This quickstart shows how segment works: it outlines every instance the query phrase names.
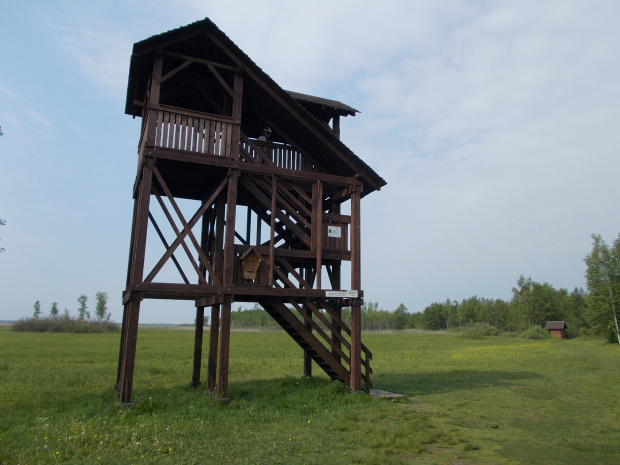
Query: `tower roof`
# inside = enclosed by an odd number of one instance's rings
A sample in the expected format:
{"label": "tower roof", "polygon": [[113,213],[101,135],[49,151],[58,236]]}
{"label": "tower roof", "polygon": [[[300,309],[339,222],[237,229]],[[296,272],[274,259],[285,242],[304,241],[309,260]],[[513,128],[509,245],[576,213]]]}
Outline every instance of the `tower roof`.
{"label": "tower roof", "polygon": [[158,56],[166,54],[181,58],[189,58],[206,63],[218,63],[235,72],[243,72],[244,78],[243,108],[258,109],[267,121],[273,121],[297,146],[311,154],[331,174],[349,177],[359,177],[364,183],[363,196],[386,185],[386,181],[382,178],[333,134],[329,128],[315,116],[319,110],[330,115],[353,116],[359,111],[338,101],[285,91],[241,50],[210,19],[206,18],[191,24],[153,36],[134,44],[130,64],[125,112],[130,115],[141,116],[143,103],[155,60]]}

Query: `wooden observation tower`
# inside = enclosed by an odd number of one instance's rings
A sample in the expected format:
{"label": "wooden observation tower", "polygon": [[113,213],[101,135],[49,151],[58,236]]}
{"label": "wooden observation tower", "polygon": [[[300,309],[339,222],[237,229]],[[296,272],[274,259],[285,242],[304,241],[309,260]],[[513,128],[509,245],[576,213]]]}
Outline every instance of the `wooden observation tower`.
{"label": "wooden observation tower", "polygon": [[[347,384],[354,391],[370,390],[371,353],[361,342],[360,316],[362,300],[360,250],[360,199],[387,183],[339,140],[340,116],[354,115],[358,111],[340,102],[284,91],[226,36],[208,18],[133,44],[125,113],[142,118],[137,175],[134,186],[134,209],[119,356],[117,383],[121,404],[131,404],[140,306],[144,299],[194,300],[196,309],[194,363],[191,384],[200,385],[204,311],[211,310],[206,389],[222,401],[228,399],[228,368],[232,302],[254,302],[260,304],[303,349],[304,374],[311,375],[312,360],[332,378]],[[350,328],[341,318],[343,306],[352,308]],[[257,140],[266,125],[273,131],[268,141]],[[342,271],[343,262],[350,262],[350,273]],[[343,282],[344,275],[350,276],[350,283]]]}

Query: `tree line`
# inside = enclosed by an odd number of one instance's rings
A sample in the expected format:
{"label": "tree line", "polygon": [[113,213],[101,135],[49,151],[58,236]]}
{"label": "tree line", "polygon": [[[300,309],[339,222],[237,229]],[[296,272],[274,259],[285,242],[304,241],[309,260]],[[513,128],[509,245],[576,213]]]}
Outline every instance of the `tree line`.
{"label": "tree line", "polygon": [[[609,246],[600,235],[592,235],[593,243],[592,252],[585,257],[587,290],[575,287],[571,292],[564,288],[556,289],[548,282],[538,283],[530,277],[520,276],[512,290],[512,296],[509,301],[475,296],[460,301],[452,300],[431,303],[421,312],[411,313],[402,302],[394,311],[380,308],[378,302],[366,301],[361,308],[362,331],[381,331],[413,329],[436,330],[459,330],[478,324],[485,324],[506,332],[522,333],[532,328],[544,328],[548,321],[565,321],[567,325],[567,337],[590,335],[604,338],[610,342],[620,342],[620,331],[618,320],[620,309],[620,236]],[[275,329],[279,326],[257,303],[252,310],[239,309],[231,315],[231,327],[238,329]],[[342,319],[350,325],[350,308],[343,308]]]}
{"label": "tree line", "polygon": [[95,297],[96,301],[94,318],[91,318],[91,313],[88,306],[88,297],[82,293],[77,299],[78,304],[77,313],[77,318],[73,318],[69,313],[68,309],[65,308],[63,314],[60,314],[57,302],[53,302],[47,315],[44,315],[39,300],[35,301],[31,318],[23,318],[12,325],[12,331],[53,332],[113,332],[119,330],[118,325],[110,321],[111,315],[107,308],[108,294],[104,292],[97,292]]}

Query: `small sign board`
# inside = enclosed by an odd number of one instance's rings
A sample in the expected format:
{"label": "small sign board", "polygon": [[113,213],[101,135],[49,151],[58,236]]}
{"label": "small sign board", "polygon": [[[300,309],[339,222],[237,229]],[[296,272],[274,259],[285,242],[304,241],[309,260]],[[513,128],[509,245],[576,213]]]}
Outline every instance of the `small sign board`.
{"label": "small sign board", "polygon": [[327,232],[329,237],[337,238],[341,238],[342,236],[342,226],[328,225]]}
{"label": "small sign board", "polygon": [[358,298],[358,291],[356,290],[333,290],[331,291],[326,291],[326,297],[331,298]]}

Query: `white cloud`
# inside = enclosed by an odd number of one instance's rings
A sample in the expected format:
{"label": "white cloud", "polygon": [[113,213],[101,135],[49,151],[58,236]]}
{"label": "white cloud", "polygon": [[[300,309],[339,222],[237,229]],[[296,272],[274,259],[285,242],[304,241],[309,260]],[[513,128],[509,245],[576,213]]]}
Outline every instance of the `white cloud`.
{"label": "white cloud", "polygon": [[49,120],[38,113],[32,110],[27,110],[26,112],[29,117],[33,120],[45,126],[50,127],[52,126],[52,124]]}

